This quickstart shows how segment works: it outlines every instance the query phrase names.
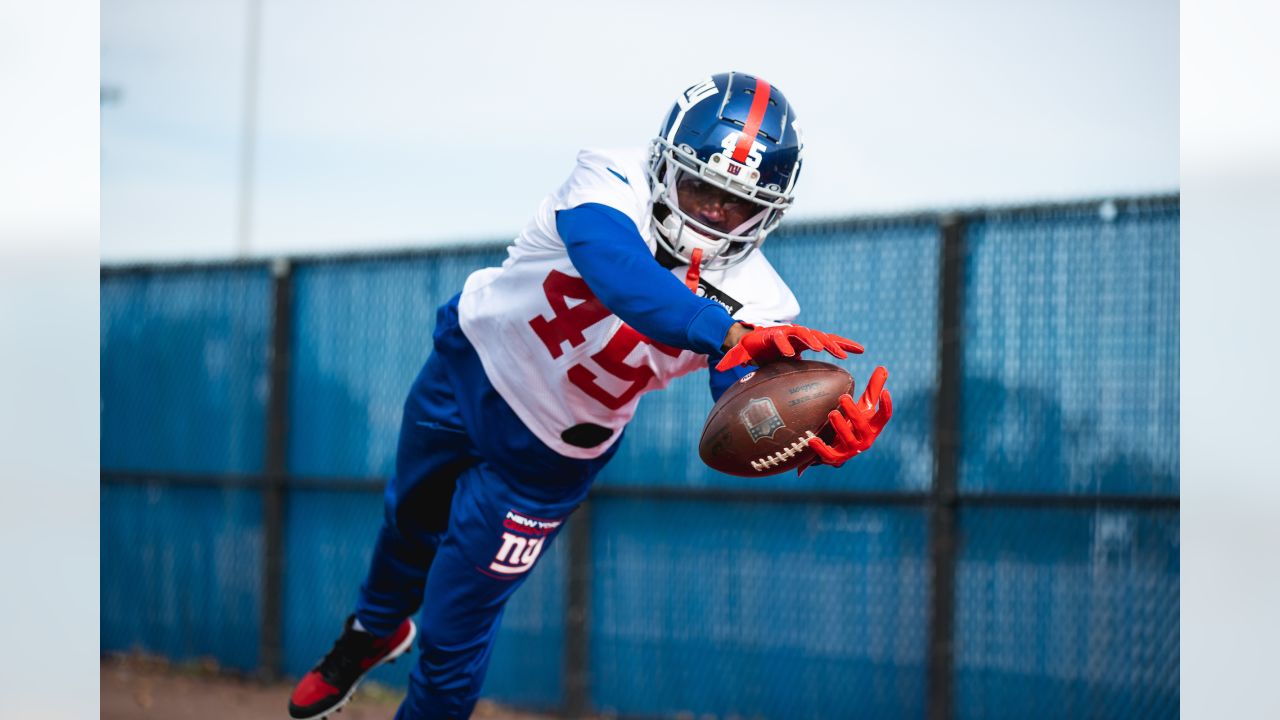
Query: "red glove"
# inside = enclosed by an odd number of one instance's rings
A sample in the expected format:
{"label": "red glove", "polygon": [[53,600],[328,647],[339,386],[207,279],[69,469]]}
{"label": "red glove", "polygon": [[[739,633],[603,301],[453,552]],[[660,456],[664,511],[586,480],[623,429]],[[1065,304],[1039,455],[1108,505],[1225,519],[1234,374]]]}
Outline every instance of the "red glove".
{"label": "red glove", "polygon": [[801,350],[826,351],[838,358],[847,358],[846,350],[860,355],[864,350],[861,345],[845,338],[796,325],[781,325],[753,329],[742,337],[738,344],[731,348],[717,364],[715,369],[722,371],[744,364],[762,365],[787,357],[795,357]]}
{"label": "red glove", "polygon": [[840,396],[840,408],[829,413],[829,420],[835,431],[834,445],[830,446],[820,438],[812,438],[807,442],[817,455],[817,461],[837,467],[870,447],[892,415],[892,404],[889,390],[882,390],[888,375],[886,368],[880,366],[874,370],[860,399],[856,404],[849,394]]}

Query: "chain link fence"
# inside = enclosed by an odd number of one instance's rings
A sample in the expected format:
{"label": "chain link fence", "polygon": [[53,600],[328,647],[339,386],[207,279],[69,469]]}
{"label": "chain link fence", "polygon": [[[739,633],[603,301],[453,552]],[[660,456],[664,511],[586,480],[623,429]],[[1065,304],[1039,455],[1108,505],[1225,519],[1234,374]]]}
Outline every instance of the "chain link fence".
{"label": "chain link fence", "polygon": [[258,631],[262,612],[262,502],[252,487],[176,486],[169,479],[207,473],[259,474],[263,469],[271,316],[271,275],[264,267],[240,268],[186,268],[163,272],[126,273],[103,279],[100,296],[101,468],[151,479],[145,484],[104,483],[101,490],[101,640],[104,650],[138,646],[180,661],[212,656],[227,667],[248,671],[259,667]]}
{"label": "chain link fence", "polygon": [[[531,709],[644,717],[1168,717],[1178,710],[1178,198],[1158,197],[972,212],[795,224],[772,237],[764,251],[797,292],[804,322],[864,342],[867,355],[840,362],[861,385],[877,363],[889,367],[896,415],[874,451],[846,466],[747,481],[709,471],[692,449],[712,401],[701,373],[648,396],[591,498],[509,606],[487,679],[486,696]],[[505,252],[495,247],[238,264],[105,268],[102,281],[102,651],[142,649],[179,659],[207,656],[239,671],[298,676],[328,648],[354,603],[381,517],[381,480],[391,472],[403,397],[429,351],[436,310],[474,269],[501,263]],[[404,663],[376,670],[375,679],[403,686],[410,668]]]}
{"label": "chain link fence", "polygon": [[1066,509],[1040,508],[974,508],[961,511],[962,542],[956,580],[956,716],[966,718],[1016,717],[1121,718],[1177,717],[1179,664],[1178,512],[1164,510]]}
{"label": "chain link fence", "polygon": [[968,225],[962,398],[964,443],[960,471],[960,487],[974,491],[1034,491],[1083,494],[1098,493],[1176,494],[1178,489],[1179,354],[1178,349],[1178,215],[1159,203],[1132,201],[1030,214],[992,213]]}

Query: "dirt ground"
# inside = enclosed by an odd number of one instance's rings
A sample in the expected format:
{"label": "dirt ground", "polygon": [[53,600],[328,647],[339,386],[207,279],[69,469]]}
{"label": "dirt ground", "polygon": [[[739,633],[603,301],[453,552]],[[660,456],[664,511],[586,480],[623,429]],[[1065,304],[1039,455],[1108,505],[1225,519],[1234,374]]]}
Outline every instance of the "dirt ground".
{"label": "dirt ground", "polygon": [[[103,658],[100,671],[101,719],[109,720],[173,719],[178,720],[288,720],[286,705],[292,686],[285,684],[265,684],[225,675],[212,666],[195,664],[177,666],[150,658],[131,656]],[[391,720],[402,697],[401,692],[368,683],[362,685],[352,700],[341,713],[331,716],[336,720]],[[516,712],[482,700],[472,717],[478,720],[550,720],[551,716]]]}

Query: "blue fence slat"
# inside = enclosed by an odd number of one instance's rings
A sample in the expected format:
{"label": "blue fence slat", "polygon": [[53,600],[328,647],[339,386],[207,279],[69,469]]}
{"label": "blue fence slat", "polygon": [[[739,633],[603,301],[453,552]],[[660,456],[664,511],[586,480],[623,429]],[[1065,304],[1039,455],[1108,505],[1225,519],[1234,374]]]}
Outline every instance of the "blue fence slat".
{"label": "blue fence slat", "polygon": [[430,352],[437,307],[461,290],[466,276],[478,268],[501,263],[502,250],[477,250],[409,258],[299,264],[294,273],[293,369],[291,374],[289,460],[290,472],[306,476],[388,476],[392,471],[403,401],[416,375]]}
{"label": "blue fence slat", "polygon": [[956,577],[956,718],[1092,717],[1096,718],[1176,717],[1179,707],[1179,513],[1168,511],[1057,510],[1043,509],[974,509],[961,512],[962,547]]}
{"label": "blue fence slat", "polygon": [[596,707],[606,714],[697,717],[703,715],[784,718],[846,717],[854,709],[864,717],[919,717],[924,710],[928,586],[926,524],[924,511],[832,507],[603,500],[594,504],[590,671]]}
{"label": "blue fence slat", "polygon": [[1172,200],[1158,203],[1125,203],[1065,211],[1048,216],[996,215],[968,226],[969,254],[964,312],[964,381],[961,388],[963,437],[959,484],[963,491],[1171,494],[1178,493],[1179,420],[1178,203]]}
{"label": "blue fence slat", "polygon": [[269,274],[265,268],[185,270],[104,277],[100,288],[101,464],[104,469],[161,471],[254,473],[263,470],[265,406],[269,387],[267,368],[272,309]]}
{"label": "blue fence slat", "polygon": [[101,493],[101,528],[100,641],[103,651],[140,651],[164,656],[175,661],[214,659],[220,666],[248,672],[257,669],[261,602],[262,513],[259,495],[254,491],[156,486],[103,486]]}

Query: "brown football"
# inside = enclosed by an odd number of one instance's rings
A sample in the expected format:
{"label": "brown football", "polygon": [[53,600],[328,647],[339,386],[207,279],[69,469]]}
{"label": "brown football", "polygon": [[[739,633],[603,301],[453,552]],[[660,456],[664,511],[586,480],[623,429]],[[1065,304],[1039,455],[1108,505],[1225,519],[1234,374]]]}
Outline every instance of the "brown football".
{"label": "brown football", "polygon": [[838,406],[838,398],[852,389],[854,380],[845,370],[832,364],[814,361],[788,360],[768,364],[743,377],[723,394],[712,409],[705,423],[699,447],[700,458],[711,468],[732,475],[753,477],[777,474],[793,469],[814,453],[807,444],[808,438],[819,435],[830,442],[831,432],[828,426],[828,413]]}

